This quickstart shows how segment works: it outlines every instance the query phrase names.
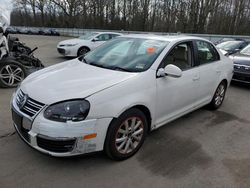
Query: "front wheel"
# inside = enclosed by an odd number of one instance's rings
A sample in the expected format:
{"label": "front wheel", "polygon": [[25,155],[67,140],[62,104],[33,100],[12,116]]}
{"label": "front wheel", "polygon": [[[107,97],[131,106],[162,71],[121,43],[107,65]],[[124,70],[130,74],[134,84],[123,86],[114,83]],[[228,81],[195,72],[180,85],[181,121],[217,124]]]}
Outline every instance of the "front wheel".
{"label": "front wheel", "polygon": [[111,124],[108,131],[106,138],[105,145],[105,151],[108,156],[113,159],[118,160],[124,160],[132,156],[139,150],[143,143],[145,139],[147,132],[148,126],[145,115],[139,110],[137,109],[131,109],[131,110],[124,112],[119,118],[114,120]]}
{"label": "front wheel", "polygon": [[5,61],[7,62],[0,62],[0,87],[6,88],[10,88],[18,86],[24,79],[26,75],[25,71],[22,65],[21,65],[17,62],[10,60]]}
{"label": "front wheel", "polygon": [[222,104],[225,98],[225,97],[227,86],[226,82],[221,82],[217,88],[216,90],[213,98],[209,105],[210,109],[215,110],[221,107]]}
{"label": "front wheel", "polygon": [[78,50],[77,55],[78,57],[84,55],[90,51],[90,49],[86,47],[82,47]]}

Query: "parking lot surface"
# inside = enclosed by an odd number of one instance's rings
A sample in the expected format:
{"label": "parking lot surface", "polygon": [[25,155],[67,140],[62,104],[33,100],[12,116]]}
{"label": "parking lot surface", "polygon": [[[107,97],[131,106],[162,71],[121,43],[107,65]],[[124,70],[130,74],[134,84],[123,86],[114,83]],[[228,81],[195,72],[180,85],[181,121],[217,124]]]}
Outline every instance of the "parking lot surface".
{"label": "parking lot surface", "polygon": [[[151,133],[141,149],[135,156],[125,161],[119,162],[115,162],[108,159],[102,152],[95,154],[88,155],[71,158],[53,158],[40,153],[27,146],[15,133],[12,124],[10,110],[10,100],[14,89],[0,89],[0,188],[17,187],[103,187],[111,188],[114,187],[144,187],[142,188],[153,187],[189,187],[193,188],[208,187],[227,187],[231,188],[240,187],[250,188],[250,87],[245,85],[237,84],[232,84],[228,91],[224,104],[218,111],[209,111],[205,108],[198,110],[179,119]],[[38,57],[48,66],[68,60],[59,55],[56,50],[56,46],[59,41],[66,39],[65,37],[31,36],[24,36],[19,36],[21,41],[25,42],[29,47],[40,47],[34,54]]]}

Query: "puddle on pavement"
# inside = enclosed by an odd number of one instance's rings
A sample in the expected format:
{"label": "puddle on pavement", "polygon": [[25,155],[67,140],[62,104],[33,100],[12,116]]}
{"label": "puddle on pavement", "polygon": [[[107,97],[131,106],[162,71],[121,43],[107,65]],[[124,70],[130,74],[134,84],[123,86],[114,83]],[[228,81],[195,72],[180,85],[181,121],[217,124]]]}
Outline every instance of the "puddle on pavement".
{"label": "puddle on pavement", "polygon": [[193,168],[197,168],[206,169],[212,161],[212,158],[207,155],[202,149],[201,145],[199,143],[192,140],[171,135],[159,131],[155,131],[149,135],[147,139],[140,151],[137,155],[137,158],[140,164],[146,169],[150,171],[154,174],[157,174],[163,176],[167,176],[171,178],[179,178],[184,176],[188,174]]}
{"label": "puddle on pavement", "polygon": [[250,121],[245,119],[240,118],[232,114],[225,112],[221,111],[217,111],[212,113],[214,114],[211,116],[211,121],[206,125],[209,126],[216,126],[216,125],[232,121],[237,121],[243,123],[250,123]]}

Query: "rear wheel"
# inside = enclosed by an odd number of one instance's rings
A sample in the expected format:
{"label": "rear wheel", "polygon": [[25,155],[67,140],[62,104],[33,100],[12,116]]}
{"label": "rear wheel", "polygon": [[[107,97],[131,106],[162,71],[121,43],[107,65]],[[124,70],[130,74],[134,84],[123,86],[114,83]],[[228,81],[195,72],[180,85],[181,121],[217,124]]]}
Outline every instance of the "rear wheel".
{"label": "rear wheel", "polygon": [[77,55],[78,57],[84,55],[90,51],[90,49],[86,47],[81,47],[78,51]]}
{"label": "rear wheel", "polygon": [[110,158],[117,160],[124,160],[132,156],[139,150],[143,143],[145,139],[147,132],[148,125],[146,119],[145,115],[139,110],[137,109],[132,109],[130,110],[125,112],[117,119],[112,122],[110,126],[106,137],[105,146],[105,151]]}
{"label": "rear wheel", "polygon": [[0,62],[0,87],[6,88],[10,88],[18,86],[24,79],[26,76],[25,70],[22,65],[15,61],[9,60],[8,60],[4,62]]}
{"label": "rear wheel", "polygon": [[215,110],[221,107],[221,105],[222,105],[225,98],[225,97],[227,86],[226,81],[225,83],[224,81],[220,83],[216,90],[213,98],[209,105],[210,109]]}

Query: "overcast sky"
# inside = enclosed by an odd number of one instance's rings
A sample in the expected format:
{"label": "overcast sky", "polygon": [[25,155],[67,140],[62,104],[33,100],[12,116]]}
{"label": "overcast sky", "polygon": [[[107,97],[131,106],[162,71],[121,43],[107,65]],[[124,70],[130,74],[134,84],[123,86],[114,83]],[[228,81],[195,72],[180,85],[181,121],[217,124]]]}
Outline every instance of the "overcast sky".
{"label": "overcast sky", "polygon": [[6,9],[11,10],[11,6],[12,2],[11,0],[0,0],[0,7]]}
{"label": "overcast sky", "polygon": [[2,14],[3,13],[9,20],[10,14],[10,13],[12,6],[12,1],[10,0],[0,0],[0,13]]}
{"label": "overcast sky", "polygon": [[0,0],[0,12],[5,14],[5,17],[6,15],[9,19],[11,8],[12,8],[12,4],[11,0]]}

